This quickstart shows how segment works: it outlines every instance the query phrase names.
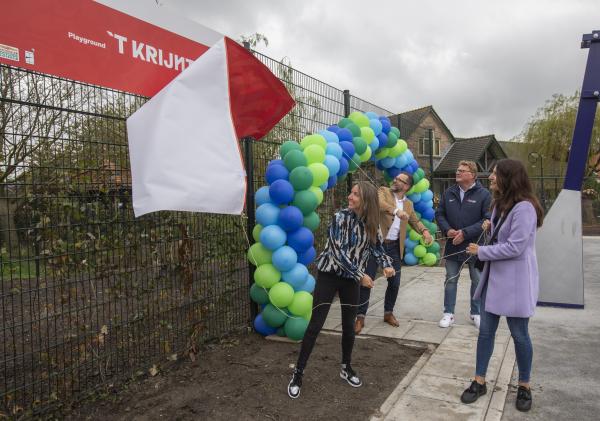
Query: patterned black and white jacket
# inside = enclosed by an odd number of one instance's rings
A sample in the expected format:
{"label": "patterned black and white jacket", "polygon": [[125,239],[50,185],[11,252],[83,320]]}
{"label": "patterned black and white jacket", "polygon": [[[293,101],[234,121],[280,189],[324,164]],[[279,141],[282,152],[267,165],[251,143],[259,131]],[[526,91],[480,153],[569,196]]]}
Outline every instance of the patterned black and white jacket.
{"label": "patterned black and white jacket", "polygon": [[354,211],[346,208],[341,210],[334,215],[328,230],[328,238],[325,248],[317,260],[317,267],[319,271],[334,273],[339,276],[359,282],[365,273],[366,266],[370,256],[374,256],[381,267],[392,267],[392,259],[385,254],[382,242],[382,235],[379,228],[376,244],[371,244],[368,239],[364,224]]}

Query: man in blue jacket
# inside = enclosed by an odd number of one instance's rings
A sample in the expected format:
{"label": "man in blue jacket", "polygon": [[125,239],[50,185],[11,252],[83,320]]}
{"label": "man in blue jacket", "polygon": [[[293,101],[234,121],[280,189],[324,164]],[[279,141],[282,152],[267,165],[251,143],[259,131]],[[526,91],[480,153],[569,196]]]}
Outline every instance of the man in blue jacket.
{"label": "man in blue jacket", "polygon": [[476,180],[477,172],[477,164],[471,161],[461,161],[456,171],[456,184],[448,188],[443,194],[436,212],[436,218],[438,225],[445,237],[448,237],[444,251],[446,274],[444,301],[444,314],[439,323],[439,327],[446,328],[454,324],[454,318],[457,290],[457,283],[460,276],[460,270],[464,265],[468,266],[471,280],[471,307],[470,311],[471,319],[477,328],[479,328],[480,316],[480,302],[472,298],[479,282],[479,272],[475,266],[475,259],[471,258],[465,263],[469,256],[464,252],[468,244],[478,242],[482,233],[482,222],[490,217],[491,193]]}

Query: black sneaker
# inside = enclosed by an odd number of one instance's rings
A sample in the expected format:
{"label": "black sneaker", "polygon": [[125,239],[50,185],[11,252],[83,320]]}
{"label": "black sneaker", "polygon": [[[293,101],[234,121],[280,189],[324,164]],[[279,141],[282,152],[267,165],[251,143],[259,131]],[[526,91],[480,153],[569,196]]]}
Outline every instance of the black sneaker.
{"label": "black sneaker", "polygon": [[352,387],[358,387],[362,386],[362,382],[358,377],[356,373],[351,367],[349,364],[342,364],[340,375],[341,378],[346,380]]}
{"label": "black sneaker", "polygon": [[301,389],[302,383],[302,379],[303,373],[294,368],[291,380],[288,385],[288,394],[290,398],[295,399],[299,397]]}
{"label": "black sneaker", "polygon": [[471,386],[462,393],[461,397],[461,401],[466,404],[474,403],[479,397],[484,395],[487,393],[487,389],[486,384],[482,385],[475,381],[472,381]]}
{"label": "black sneaker", "polygon": [[516,408],[520,411],[526,412],[530,410],[532,405],[532,398],[531,391],[523,386],[519,386],[517,391]]}

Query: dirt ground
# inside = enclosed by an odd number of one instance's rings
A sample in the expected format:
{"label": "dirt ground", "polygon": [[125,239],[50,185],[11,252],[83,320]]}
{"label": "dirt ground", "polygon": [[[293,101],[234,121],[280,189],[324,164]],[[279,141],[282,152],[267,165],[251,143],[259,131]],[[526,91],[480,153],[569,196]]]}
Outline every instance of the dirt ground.
{"label": "dirt ground", "polygon": [[300,398],[294,401],[287,396],[287,386],[291,373],[290,365],[295,363],[300,345],[271,341],[253,333],[234,336],[207,346],[198,356],[197,361],[183,360],[154,376],[129,385],[111,398],[81,404],[66,417],[70,420],[205,420],[253,420],[257,419],[284,420],[305,420],[316,419],[339,420],[367,420],[382,404],[422,354],[424,350],[401,345],[394,339],[357,337],[353,355],[353,366],[363,380],[362,388],[353,388],[339,377],[339,362],[341,355],[341,339],[339,335],[321,334],[305,371],[303,387]]}

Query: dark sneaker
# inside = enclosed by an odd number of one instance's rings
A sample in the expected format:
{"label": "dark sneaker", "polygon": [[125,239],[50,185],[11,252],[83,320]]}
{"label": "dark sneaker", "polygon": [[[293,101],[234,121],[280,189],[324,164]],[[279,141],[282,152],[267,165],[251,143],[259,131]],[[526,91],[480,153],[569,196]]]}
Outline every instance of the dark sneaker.
{"label": "dark sneaker", "polygon": [[516,408],[520,411],[526,412],[530,410],[532,405],[532,397],[530,389],[528,389],[522,386],[519,386],[517,391]]}
{"label": "dark sneaker", "polygon": [[487,389],[486,384],[482,385],[475,381],[472,381],[470,387],[465,390],[461,396],[461,401],[466,404],[474,403],[479,397],[484,395],[487,393]]}
{"label": "dark sneaker", "polygon": [[295,399],[299,397],[301,389],[302,383],[302,375],[304,374],[296,369],[293,372],[292,377],[288,386],[288,394],[290,398]]}
{"label": "dark sneaker", "polygon": [[343,363],[340,374],[340,377],[344,379],[353,387],[358,387],[362,386],[362,382],[358,377],[356,373],[351,367],[349,364],[344,365]]}

